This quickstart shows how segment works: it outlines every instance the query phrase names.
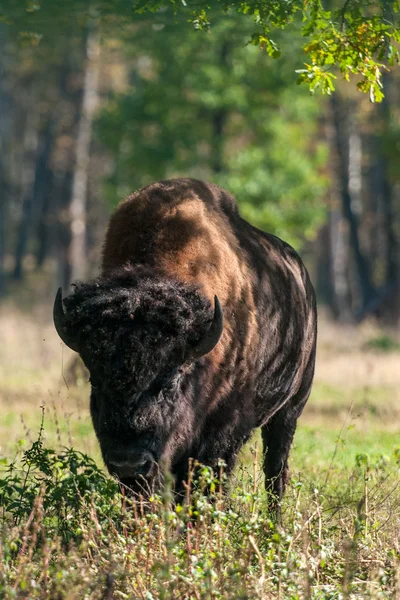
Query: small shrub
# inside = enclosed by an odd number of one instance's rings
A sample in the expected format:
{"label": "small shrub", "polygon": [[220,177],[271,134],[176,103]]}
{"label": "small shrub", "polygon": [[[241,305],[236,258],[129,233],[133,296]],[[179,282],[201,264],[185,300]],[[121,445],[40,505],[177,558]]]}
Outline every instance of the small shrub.
{"label": "small shrub", "polygon": [[392,352],[400,352],[400,344],[389,335],[384,333],[383,333],[372,338],[366,342],[365,347],[368,350],[385,353]]}
{"label": "small shrub", "polygon": [[42,440],[42,424],[38,438],[28,450],[24,451],[19,462],[15,461],[5,465],[5,474],[0,480],[0,505],[3,519],[16,526],[28,519],[32,513],[39,498],[43,515],[43,524],[49,535],[58,535],[65,546],[70,540],[78,541],[81,535],[82,520],[85,516],[91,503],[95,500],[97,513],[102,520],[116,514],[119,490],[116,482],[105,475],[92,459],[83,453],[67,448],[57,451],[44,447]]}

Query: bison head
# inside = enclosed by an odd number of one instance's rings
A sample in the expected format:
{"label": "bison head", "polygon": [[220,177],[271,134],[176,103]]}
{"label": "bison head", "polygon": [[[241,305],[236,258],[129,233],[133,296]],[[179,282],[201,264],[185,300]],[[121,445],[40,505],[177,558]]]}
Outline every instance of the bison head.
{"label": "bison head", "polygon": [[222,333],[223,323],[222,309],[216,296],[214,309],[198,289],[135,268],[96,282],[76,284],[73,293],[64,300],[59,289],[54,303],[54,322],[61,339],[71,348],[80,354],[90,373],[91,389],[90,411],[105,463],[109,471],[117,476],[122,483],[135,491],[153,484],[161,462],[172,460],[177,448],[184,452],[185,441],[189,440],[193,408],[188,392],[188,375],[193,367],[194,360],[210,352],[217,343]]}

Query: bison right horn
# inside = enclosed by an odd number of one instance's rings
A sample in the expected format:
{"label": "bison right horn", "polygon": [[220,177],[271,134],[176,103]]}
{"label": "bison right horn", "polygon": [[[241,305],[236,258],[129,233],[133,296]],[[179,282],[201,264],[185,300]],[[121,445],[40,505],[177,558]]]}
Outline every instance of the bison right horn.
{"label": "bison right horn", "polygon": [[185,359],[196,359],[209,353],[216,345],[220,339],[223,331],[223,311],[219,299],[215,295],[214,300],[215,304],[213,321],[205,337],[194,347],[189,350]]}
{"label": "bison right horn", "polygon": [[62,291],[61,286],[57,292],[54,303],[53,312],[53,316],[54,324],[58,334],[62,340],[68,347],[77,352],[80,352],[76,341],[68,330],[65,323],[65,311],[63,303],[62,295]]}

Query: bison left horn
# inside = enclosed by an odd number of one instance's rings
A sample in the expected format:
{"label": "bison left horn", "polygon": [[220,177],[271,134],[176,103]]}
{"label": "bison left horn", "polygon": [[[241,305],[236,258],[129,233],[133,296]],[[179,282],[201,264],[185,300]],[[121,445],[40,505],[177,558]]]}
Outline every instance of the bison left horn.
{"label": "bison left horn", "polygon": [[78,346],[76,341],[68,330],[65,323],[65,311],[63,303],[62,295],[62,291],[61,286],[57,292],[55,299],[53,310],[53,316],[54,324],[58,334],[62,340],[68,347],[77,352],[79,352]]}
{"label": "bison left horn", "polygon": [[197,359],[211,352],[218,342],[223,332],[223,311],[219,299],[215,295],[214,300],[215,304],[213,320],[207,333],[203,339],[194,347],[189,350],[186,357],[188,359]]}

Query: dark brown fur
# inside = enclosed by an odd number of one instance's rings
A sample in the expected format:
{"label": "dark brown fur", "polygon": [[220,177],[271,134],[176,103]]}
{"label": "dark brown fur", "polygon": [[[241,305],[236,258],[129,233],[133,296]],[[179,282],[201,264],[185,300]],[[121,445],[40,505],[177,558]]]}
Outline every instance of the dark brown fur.
{"label": "dark brown fur", "polygon": [[[121,271],[136,273],[138,269],[168,286],[168,282],[176,282],[176,304],[184,307],[185,288],[197,294],[202,311],[211,318],[214,295],[218,296],[224,312],[224,329],[222,337],[212,352],[194,362],[179,361],[171,352],[171,365],[180,375],[180,383],[173,391],[177,419],[162,416],[164,408],[155,409],[155,400],[146,400],[149,412],[156,410],[166,430],[157,458],[166,458],[178,482],[186,478],[189,457],[215,467],[221,457],[232,470],[238,452],[255,427],[261,427],[265,449],[264,468],[267,486],[281,499],[288,476],[288,456],[297,421],[309,395],[313,378],[316,340],[316,308],[314,292],[304,265],[291,247],[276,237],[258,230],[240,217],[234,200],[223,188],[192,179],[176,179],[152,184],[131,195],[117,209],[110,221],[104,247],[101,282],[106,282],[109,289],[132,288],[132,294],[142,294],[137,283],[121,282]],[[143,410],[143,396],[133,410],[133,401],[126,400],[132,413]],[[107,391],[114,412],[122,411]],[[91,366],[99,378],[103,366]],[[154,378],[160,370],[154,367]],[[82,298],[87,294],[83,287]]]}

